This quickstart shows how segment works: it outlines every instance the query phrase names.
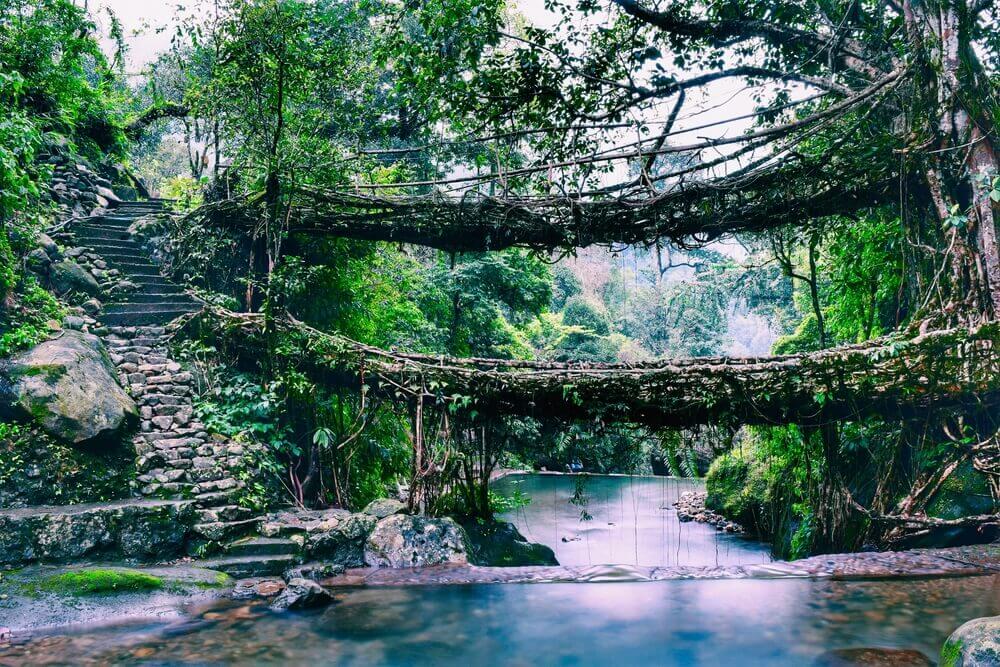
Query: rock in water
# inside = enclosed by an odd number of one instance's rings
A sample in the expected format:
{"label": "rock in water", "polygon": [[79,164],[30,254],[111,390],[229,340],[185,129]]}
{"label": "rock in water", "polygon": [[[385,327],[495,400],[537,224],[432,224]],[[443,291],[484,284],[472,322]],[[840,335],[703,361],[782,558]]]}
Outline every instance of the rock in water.
{"label": "rock in water", "polygon": [[25,418],[32,419],[51,435],[71,444],[83,444],[111,439],[138,419],[137,406],[118,383],[116,372],[100,340],[95,336],[75,331],[63,331],[59,337],[44,342],[5,361],[0,362],[0,376],[7,382],[0,382],[0,402],[11,406]]}
{"label": "rock in water", "polygon": [[368,538],[365,551],[365,561],[369,566],[380,567],[401,568],[450,563],[467,564],[469,551],[467,539],[463,529],[453,520],[446,518],[436,519],[396,514],[380,520]]}
{"label": "rock in water", "polygon": [[334,600],[333,596],[317,583],[308,579],[296,578],[289,581],[285,589],[271,604],[271,609],[279,611],[312,609],[330,605]]}
{"label": "rock in water", "polygon": [[395,499],[389,498],[375,499],[364,508],[363,513],[381,519],[385,518],[392,515],[405,513],[406,507],[403,503]]}
{"label": "rock in water", "polygon": [[61,295],[73,292],[83,293],[92,296],[100,296],[102,292],[101,287],[94,277],[78,264],[70,259],[51,264],[49,268],[49,279],[53,288]]}
{"label": "rock in water", "polygon": [[833,649],[820,655],[814,663],[814,667],[933,667],[934,663],[921,652],[914,650],[874,648]]}
{"label": "rock in water", "polygon": [[542,566],[558,566],[559,564],[552,549],[542,544],[528,542],[512,523],[501,521],[483,522],[476,520],[470,520],[462,523],[468,538],[474,563],[478,565],[499,567]]}
{"label": "rock in water", "polygon": [[964,624],[954,631],[945,643],[941,653],[939,664],[942,667],[995,667],[1000,664],[1000,616],[977,618]]}

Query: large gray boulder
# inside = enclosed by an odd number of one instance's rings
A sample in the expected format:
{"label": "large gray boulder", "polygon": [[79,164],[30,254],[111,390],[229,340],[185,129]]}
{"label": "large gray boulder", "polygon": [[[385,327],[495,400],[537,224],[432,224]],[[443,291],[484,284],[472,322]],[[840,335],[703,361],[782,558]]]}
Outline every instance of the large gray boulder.
{"label": "large gray boulder", "polygon": [[1000,664],[1000,616],[977,618],[964,624],[952,633],[942,649],[939,665],[943,667],[995,667]]}
{"label": "large gray boulder", "polygon": [[367,565],[375,567],[405,568],[444,564],[467,564],[469,549],[465,532],[454,520],[447,518],[435,519],[424,517],[396,514],[383,519],[378,522],[366,541],[365,558]]}
{"label": "large gray boulder", "polygon": [[366,540],[376,524],[376,519],[369,515],[361,513],[349,515],[340,519],[332,519],[325,522],[330,528],[308,534],[306,545],[307,554],[314,559],[346,567],[360,567],[364,565]]}
{"label": "large gray boulder", "polygon": [[138,419],[138,411],[134,402],[118,383],[116,372],[100,340],[95,336],[76,331],[64,330],[56,337],[0,363],[0,401],[24,418],[33,420],[50,435],[72,444],[88,444],[112,439]]}

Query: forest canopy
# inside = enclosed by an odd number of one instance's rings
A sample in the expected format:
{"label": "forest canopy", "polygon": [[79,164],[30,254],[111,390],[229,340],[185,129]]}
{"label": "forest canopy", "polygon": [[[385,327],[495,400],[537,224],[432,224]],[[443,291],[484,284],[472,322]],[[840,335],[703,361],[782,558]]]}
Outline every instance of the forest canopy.
{"label": "forest canopy", "polygon": [[178,15],[171,44],[136,81],[125,76],[120,26],[110,21],[118,50],[106,54],[86,9],[66,0],[0,1],[0,107],[0,258],[5,352],[43,336],[39,288],[18,268],[39,231],[56,223],[43,192],[50,176],[39,156],[60,141],[82,156],[120,163],[175,206],[174,214],[149,224],[170,273],[208,304],[179,347],[210,381],[198,407],[214,429],[259,441],[267,455],[261,463],[303,504],[357,506],[405,479],[412,505],[433,512],[492,513],[486,482],[496,465],[563,467],[579,458],[591,470],[633,472],[666,460],[672,473],[703,474],[713,459],[751,452],[745,473],[766,481],[757,503],[783,516],[805,550],[829,550],[894,536],[926,507],[961,461],[995,487],[994,328],[1000,297],[1000,257],[995,218],[1000,191],[996,143],[998,30],[994,2],[845,2],[554,0],[541,8],[491,0],[432,0],[420,3],[337,0],[217,0],[192,4]]}

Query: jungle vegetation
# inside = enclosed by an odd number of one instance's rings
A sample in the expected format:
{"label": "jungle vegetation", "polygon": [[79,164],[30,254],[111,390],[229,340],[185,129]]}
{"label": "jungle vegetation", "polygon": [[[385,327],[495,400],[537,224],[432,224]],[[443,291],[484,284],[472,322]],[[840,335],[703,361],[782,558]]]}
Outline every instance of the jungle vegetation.
{"label": "jungle vegetation", "polygon": [[[926,539],[985,539],[995,531],[998,446],[994,407],[1000,262],[995,219],[1000,192],[996,151],[998,12],[992,1],[551,0],[545,25],[526,19],[517,4],[491,0],[204,0],[181,14],[171,46],[136,83],[124,77],[121,31],[112,20],[113,53],[106,53],[90,15],[70,0],[0,0],[0,355],[38,340],[55,302],[18,268],[36,233],[55,222],[45,194],[47,171],[33,156],[45,142],[61,141],[90,158],[124,162],[178,208],[160,230],[171,246],[170,270],[212,304],[176,344],[205,380],[198,411],[212,429],[262,444],[261,473],[246,502],[266,503],[272,494],[309,506],[357,506],[404,485],[414,508],[487,517],[498,506],[486,483],[497,465],[562,467],[578,458],[588,470],[708,475],[711,503],[754,526],[786,556]],[[779,357],[729,360],[747,316]],[[734,83],[747,108],[702,123],[720,83]]]}

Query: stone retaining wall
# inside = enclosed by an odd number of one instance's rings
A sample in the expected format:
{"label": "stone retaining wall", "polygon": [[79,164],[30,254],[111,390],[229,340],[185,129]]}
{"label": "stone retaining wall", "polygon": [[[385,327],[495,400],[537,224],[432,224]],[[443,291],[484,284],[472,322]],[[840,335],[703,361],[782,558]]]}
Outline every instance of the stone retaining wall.
{"label": "stone retaining wall", "polygon": [[184,554],[188,537],[196,517],[192,501],[160,501],[132,499],[118,502],[51,507],[34,507],[0,511],[0,565],[17,566],[32,562],[67,562],[90,558],[121,558],[145,561],[161,561]]}

